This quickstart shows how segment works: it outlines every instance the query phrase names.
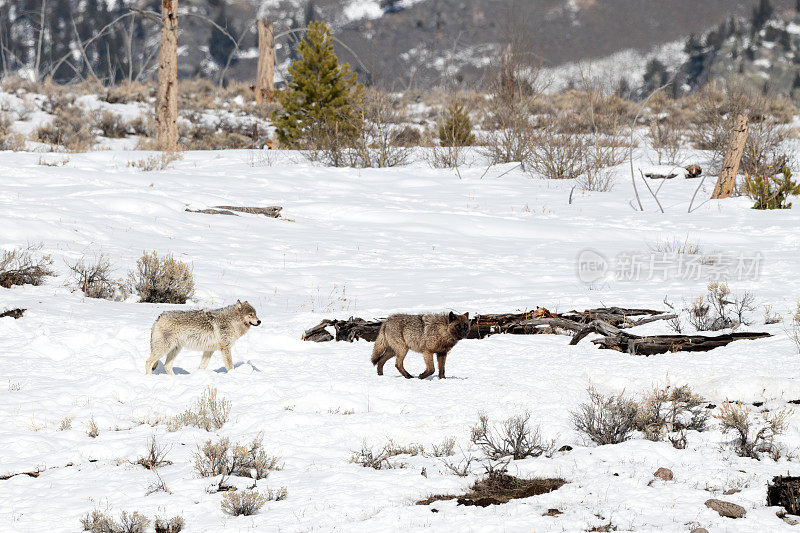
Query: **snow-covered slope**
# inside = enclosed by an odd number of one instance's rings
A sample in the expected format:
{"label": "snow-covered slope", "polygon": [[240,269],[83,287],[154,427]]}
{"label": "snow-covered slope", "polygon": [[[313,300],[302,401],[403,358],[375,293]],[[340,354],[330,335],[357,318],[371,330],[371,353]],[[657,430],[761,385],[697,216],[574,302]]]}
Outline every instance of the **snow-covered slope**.
{"label": "snow-covered slope", "polygon": [[[775,333],[771,339],[737,342],[708,353],[672,353],[647,358],[600,350],[587,341],[572,347],[565,336],[497,336],[458,343],[448,360],[449,380],[403,380],[392,368],[379,378],[369,362],[371,343],[303,343],[301,333],[325,317],[381,317],[395,311],[510,312],[542,306],[558,312],[610,304],[661,308],[665,294],[675,303],[704,293],[707,279],[690,277],[584,284],[576,274],[576,257],[588,247],[612,261],[626,252],[648,253],[656,240],[688,237],[710,253],[763,254],[759,276],[728,280],[734,292],[747,290],[785,316],[800,295],[797,273],[800,246],[798,210],[753,212],[746,199],[708,201],[710,182],[699,194],[692,214],[685,212],[697,181],[678,178],[665,183],[659,193],[666,215],[646,196],[644,214],[631,208],[634,196],[623,166],[612,193],[576,193],[569,205],[571,182],[545,182],[508,168],[461,168],[462,177],[421,164],[386,170],[329,169],[310,166],[293,153],[236,151],[188,153],[167,171],[144,173],[127,166],[145,153],[109,151],[74,155],[61,168],[36,164],[62,155],[0,152],[0,247],[6,249],[41,241],[60,275],[41,286],[0,289],[0,308],[27,307],[23,319],[0,318],[0,475],[42,469],[38,478],[21,475],[0,481],[0,528],[9,531],[78,531],[80,517],[95,508],[185,518],[188,531],[579,531],[610,524],[627,531],[686,531],[698,526],[718,531],[791,531],[764,502],[766,482],[775,474],[800,473],[796,462],[738,458],[726,445],[731,439],[718,430],[691,432],[685,451],[637,437],[622,445],[594,446],[572,428],[569,415],[584,399],[590,382],[605,392],[639,393],[659,383],[687,384],[717,406],[727,398],[777,409],[800,397],[800,361],[781,324],[765,326],[756,312],[753,328]],[[429,495],[464,490],[482,473],[478,465],[469,477],[455,477],[438,458],[427,456],[400,457],[406,468],[377,471],[348,462],[365,441],[376,449],[387,443],[433,445],[452,435],[463,452],[470,455],[469,432],[481,411],[497,421],[528,410],[546,438],[573,450],[510,463],[509,472],[522,476],[562,476],[569,484],[552,493],[485,508],[457,506],[455,500],[419,507],[414,502]],[[225,305],[246,298],[264,320],[233,347],[235,369],[225,374],[218,353],[207,371],[198,371],[199,354],[185,351],[177,357],[178,376],[144,375],[150,325],[163,310]],[[65,287],[67,262],[103,251],[123,276],[146,249],[172,254],[194,266],[197,299],[184,307],[86,299]],[[258,489],[287,487],[288,499],[269,503],[254,517],[230,517],[220,511],[221,494],[206,491],[214,480],[200,478],[192,468],[193,454],[206,439],[250,440],[263,430],[266,452],[281,456],[286,466],[258,483]],[[186,410],[209,384],[232,402],[231,420],[215,433],[187,427],[172,433],[161,420]],[[185,208],[221,204],[282,205],[284,219],[186,213]],[[167,447],[170,464],[157,471],[170,491],[145,495],[157,475],[135,464],[153,434]],[[746,507],[747,517],[733,522],[703,506],[710,497],[722,497]],[[800,418],[794,414],[782,441],[792,450],[800,444]],[[422,357],[411,353],[405,363],[413,374],[423,370]],[[652,481],[658,467],[673,469],[675,481]],[[85,434],[92,418],[100,430],[96,439]],[[657,322],[642,330],[665,332]],[[67,416],[72,428],[58,431]],[[564,514],[542,516],[554,507]]]}

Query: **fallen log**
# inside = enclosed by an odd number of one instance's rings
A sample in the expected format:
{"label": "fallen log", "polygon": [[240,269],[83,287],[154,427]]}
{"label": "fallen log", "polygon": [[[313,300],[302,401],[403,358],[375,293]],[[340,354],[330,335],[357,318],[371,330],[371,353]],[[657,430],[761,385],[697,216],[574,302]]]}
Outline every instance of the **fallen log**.
{"label": "fallen log", "polygon": [[[630,327],[652,321],[673,318],[674,315],[664,314],[660,311],[645,309],[631,309],[616,307],[611,307],[580,311],[572,311],[562,314],[552,313],[544,308],[538,308],[530,312],[477,315],[470,320],[470,328],[466,338],[471,339],[481,339],[494,334],[515,334],[519,335],[542,334],[561,334],[567,331],[578,332],[588,323],[599,318],[621,327]],[[383,319],[368,321],[361,318],[350,317],[346,320],[326,319],[316,326],[305,331],[301,339],[314,342],[343,341],[351,342],[362,339],[372,342],[376,339]],[[335,329],[335,337],[326,329],[331,326]],[[630,317],[645,317],[637,321]]]}
{"label": "fallen log", "polygon": [[273,218],[279,218],[282,210],[282,206],[255,207],[237,206],[215,206],[211,208],[199,209],[194,209],[186,208],[185,211],[187,212],[207,214],[215,214],[233,216],[239,216],[234,212],[240,212],[248,214],[253,214],[262,215]]}
{"label": "fallen log", "polygon": [[726,334],[715,336],[691,335],[664,335],[642,336],[631,334],[601,320],[594,320],[575,335],[569,345],[575,345],[591,333],[597,333],[603,336],[591,342],[602,348],[614,350],[635,355],[650,355],[670,352],[687,351],[708,351],[714,348],[726,345],[734,341],[745,339],[750,340],[772,336],[768,333],[758,332],[742,332]]}

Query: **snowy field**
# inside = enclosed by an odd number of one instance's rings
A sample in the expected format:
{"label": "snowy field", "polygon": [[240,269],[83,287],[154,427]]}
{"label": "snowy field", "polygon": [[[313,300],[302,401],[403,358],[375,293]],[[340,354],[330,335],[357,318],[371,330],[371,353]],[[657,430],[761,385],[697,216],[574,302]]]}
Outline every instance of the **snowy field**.
{"label": "snowy field", "polygon": [[[573,428],[570,418],[592,384],[603,392],[636,395],[662,384],[688,385],[718,407],[725,399],[765,403],[761,408],[777,409],[800,397],[800,358],[786,333],[786,323],[764,325],[760,306],[769,304],[787,320],[800,297],[800,210],[753,211],[747,198],[708,202],[714,179],[707,180],[690,215],[686,211],[698,181],[677,178],[664,184],[659,194],[664,215],[639,182],[645,212],[634,210],[634,194],[624,164],[612,192],[575,193],[570,205],[571,182],[546,182],[509,168],[462,167],[461,176],[420,163],[397,169],[369,170],[316,168],[288,152],[190,152],[165,171],[143,172],[128,166],[146,153],[114,150],[72,155],[62,167],[43,166],[38,160],[62,160],[62,154],[0,153],[0,249],[41,242],[59,275],[40,285],[0,289],[0,309],[27,307],[23,319],[0,318],[0,476],[39,469],[38,478],[20,475],[0,481],[0,531],[80,531],[80,518],[94,509],[167,517],[183,515],[187,531],[583,531],[610,525],[621,531],[687,531],[700,526],[712,531],[793,531],[765,501],[767,481],[777,474],[800,474],[799,461],[738,458],[716,424],[703,433],[690,431],[686,450],[636,436],[624,444],[597,446]],[[599,349],[587,340],[571,347],[567,336],[500,336],[459,342],[447,360],[448,379],[404,380],[390,363],[380,378],[370,363],[371,343],[302,342],[301,333],[324,318],[379,317],[398,311],[514,312],[542,307],[559,312],[611,305],[664,309],[664,296],[678,306],[705,293],[708,277],[644,275],[633,281],[617,276],[587,284],[577,275],[577,257],[586,248],[600,253],[611,263],[675,238],[699,244],[704,252],[760,257],[758,275],[726,279],[734,292],[752,291],[759,306],[749,330],[773,332],[769,339],[737,342],[707,353],[671,353],[644,358]],[[387,443],[433,445],[455,436],[457,456],[479,453],[469,445],[470,429],[483,411],[495,422],[528,410],[545,438],[573,450],[509,463],[509,473],[522,477],[563,477],[568,483],[554,492],[487,508],[459,506],[453,501],[414,505],[430,495],[462,492],[483,474],[478,462],[468,477],[458,477],[429,454],[394,458],[407,467],[376,471],[349,462],[364,443],[377,449]],[[233,347],[234,370],[226,373],[218,352],[207,370],[197,370],[201,354],[185,351],[176,359],[176,376],[144,374],[150,327],[162,310],[226,306],[246,298],[264,320]],[[67,288],[69,262],[103,252],[123,277],[145,250],[169,253],[193,266],[197,289],[193,302],[177,306],[86,299]],[[253,517],[232,517],[220,511],[221,494],[208,491],[216,479],[198,477],[192,455],[208,439],[250,440],[263,431],[265,451],[281,457],[285,467],[258,481],[257,490],[287,488],[288,499],[268,503]],[[232,402],[230,421],[215,433],[189,427],[170,432],[164,420],[189,408],[209,385]],[[170,491],[145,495],[157,475],[133,463],[144,454],[152,434],[167,448],[171,464],[157,471]],[[218,205],[282,205],[283,218],[213,216],[184,211]],[[717,497],[744,506],[747,516],[737,520],[722,518],[703,503]],[[800,450],[800,412],[779,439],[791,452]],[[413,375],[423,371],[422,356],[411,353],[404,364]],[[673,470],[674,481],[653,480],[659,466]],[[669,333],[665,322],[641,326],[638,331]],[[95,439],[86,435],[92,418],[100,431]],[[233,479],[241,489],[252,484],[251,479]],[[542,516],[549,508],[563,512],[556,516]],[[68,416],[72,428],[58,429]]]}

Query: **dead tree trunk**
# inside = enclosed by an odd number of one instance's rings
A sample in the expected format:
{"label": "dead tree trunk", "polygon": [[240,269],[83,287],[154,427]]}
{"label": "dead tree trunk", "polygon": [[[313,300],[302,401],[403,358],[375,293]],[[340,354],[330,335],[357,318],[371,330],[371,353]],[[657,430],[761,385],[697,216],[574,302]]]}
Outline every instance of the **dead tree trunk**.
{"label": "dead tree trunk", "polygon": [[724,157],[723,164],[714,191],[712,195],[712,199],[728,198],[732,195],[741,159],[745,145],[748,131],[747,116],[741,115],[736,117],[736,124],[729,137],[727,150]]}
{"label": "dead tree trunk", "polygon": [[255,97],[258,104],[274,101],[274,61],[275,57],[274,42],[274,31],[273,22],[261,19],[257,22],[258,30],[259,54],[257,69],[257,77],[255,89]]}
{"label": "dead tree trunk", "polygon": [[178,0],[162,0],[162,15],[161,41],[159,59],[158,84],[156,107],[156,142],[158,149],[171,152],[176,151],[178,146],[177,117],[177,43],[178,31],[177,8]]}

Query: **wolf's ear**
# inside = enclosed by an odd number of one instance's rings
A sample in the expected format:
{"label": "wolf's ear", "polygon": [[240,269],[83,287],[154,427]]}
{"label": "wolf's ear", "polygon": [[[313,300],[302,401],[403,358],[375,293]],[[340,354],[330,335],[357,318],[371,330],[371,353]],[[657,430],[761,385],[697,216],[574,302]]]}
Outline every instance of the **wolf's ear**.
{"label": "wolf's ear", "polygon": [[448,321],[451,322],[455,321],[456,317],[455,313],[452,311],[450,311],[448,317]]}
{"label": "wolf's ear", "polygon": [[468,312],[463,315],[463,317],[467,320],[469,320],[469,312]]}
{"label": "wolf's ear", "polygon": [[240,310],[242,308],[242,304],[240,300],[237,299],[236,308],[238,310]]}

